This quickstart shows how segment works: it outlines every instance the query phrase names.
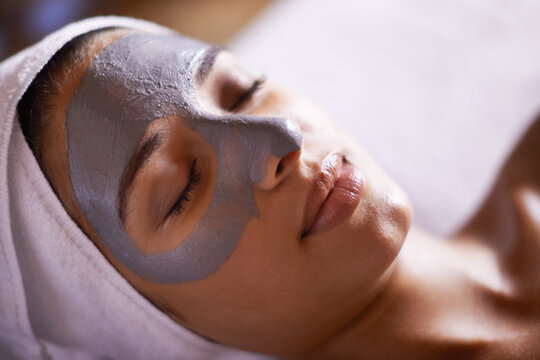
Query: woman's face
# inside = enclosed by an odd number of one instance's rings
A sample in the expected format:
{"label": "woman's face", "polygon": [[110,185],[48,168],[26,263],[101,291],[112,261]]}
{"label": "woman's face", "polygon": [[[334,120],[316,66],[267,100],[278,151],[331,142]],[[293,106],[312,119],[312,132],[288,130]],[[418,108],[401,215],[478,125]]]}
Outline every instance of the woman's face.
{"label": "woman's face", "polygon": [[[187,80],[180,90],[187,93],[159,101],[183,102],[178,111],[159,112],[145,123],[141,135],[124,132],[114,140],[135,143],[135,151],[130,151],[128,164],[132,165],[136,152],[145,152],[135,174],[122,169],[120,182],[131,185],[111,201],[123,209],[118,217],[129,240],[143,256],[170,253],[192,238],[211,244],[213,239],[226,238],[232,251],[215,250],[224,260],[215,260],[216,270],[209,273],[195,268],[193,278],[176,282],[156,261],[157,275],[150,278],[122,258],[103,237],[103,230],[90,219],[89,235],[110,261],[139,291],[175,320],[202,335],[221,343],[257,351],[287,354],[305,351],[343,327],[366,307],[384,284],[409,228],[411,213],[407,197],[349,137],[338,129],[324,114],[303,98],[267,80],[263,82],[241,66],[235,57],[228,52],[202,45],[201,50],[193,52],[178,76]],[[73,182],[74,169],[68,159],[71,154],[64,145],[57,148],[71,174],[73,185],[68,178],[54,183],[64,203],[72,201],[79,185]],[[67,106],[57,109],[57,117],[66,123],[67,128],[60,137],[70,145],[70,121],[78,115]],[[219,125],[227,135],[211,137],[201,124]],[[118,76],[128,84],[140,75],[129,69]],[[123,126],[114,115],[105,120],[110,129]],[[201,257],[214,251],[211,245],[195,247]],[[202,229],[207,236],[201,240],[193,236]],[[123,84],[117,81],[112,86],[121,93]],[[84,80],[75,94],[86,92]],[[88,221],[80,215],[75,218],[81,225]],[[171,50],[163,43],[163,58]],[[230,178],[234,188],[222,187]],[[136,62],[149,61],[134,54]],[[92,143],[98,148],[100,139],[96,137]],[[249,198],[255,208],[248,211]],[[280,143],[285,151],[275,151]],[[88,71],[81,68],[80,78]]]}

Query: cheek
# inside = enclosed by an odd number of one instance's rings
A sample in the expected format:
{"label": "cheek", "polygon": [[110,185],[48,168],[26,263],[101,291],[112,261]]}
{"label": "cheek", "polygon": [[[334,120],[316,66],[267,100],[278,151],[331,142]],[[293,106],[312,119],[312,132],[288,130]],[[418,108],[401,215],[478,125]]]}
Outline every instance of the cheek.
{"label": "cheek", "polygon": [[336,122],[322,109],[320,108],[310,100],[301,95],[289,91],[283,90],[282,93],[287,100],[284,100],[287,104],[292,116],[297,116],[297,118],[303,131],[317,135],[325,134],[326,137],[342,136],[343,132]]}
{"label": "cheek", "polygon": [[234,284],[242,284],[249,293],[260,294],[262,286],[267,290],[279,287],[284,275],[294,276],[300,261],[300,251],[297,241],[278,224],[270,224],[260,218],[252,218],[248,223],[231,256],[223,265],[219,271],[219,276],[229,279]]}

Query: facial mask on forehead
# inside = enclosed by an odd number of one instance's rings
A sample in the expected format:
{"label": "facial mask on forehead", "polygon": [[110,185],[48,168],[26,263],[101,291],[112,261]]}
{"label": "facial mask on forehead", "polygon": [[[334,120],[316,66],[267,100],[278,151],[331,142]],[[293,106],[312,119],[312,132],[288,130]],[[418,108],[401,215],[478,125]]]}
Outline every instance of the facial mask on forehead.
{"label": "facial mask on forehead", "polygon": [[[101,239],[115,257],[136,274],[149,281],[164,283],[188,282],[201,279],[215,272],[232,253],[249,219],[257,215],[253,194],[253,184],[264,177],[268,160],[272,154],[279,157],[300,149],[301,135],[298,128],[289,120],[241,115],[214,116],[201,111],[194,94],[192,74],[208,45],[178,36],[163,36],[147,34],[133,34],[116,41],[100,52],[87,70],[77,90],[70,101],[66,114],[66,128],[70,175],[75,195],[88,219],[97,231]],[[124,229],[117,211],[117,199],[120,181],[124,170],[151,121],[176,114],[178,119],[197,132],[212,145],[217,155],[216,183],[208,208],[191,233],[174,250],[153,254],[143,254]]]}

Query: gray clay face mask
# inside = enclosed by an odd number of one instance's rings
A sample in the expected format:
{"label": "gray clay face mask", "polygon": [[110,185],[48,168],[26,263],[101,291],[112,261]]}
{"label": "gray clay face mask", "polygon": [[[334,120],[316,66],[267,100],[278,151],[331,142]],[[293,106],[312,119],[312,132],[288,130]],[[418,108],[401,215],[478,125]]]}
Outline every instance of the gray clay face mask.
{"label": "gray clay face mask", "polygon": [[[66,128],[70,175],[75,195],[88,219],[112,254],[132,271],[146,280],[163,283],[175,283],[199,280],[217,271],[233,251],[249,219],[258,215],[253,197],[253,184],[264,177],[267,163],[271,155],[281,157],[300,148],[302,138],[298,128],[290,120],[240,115],[215,116],[202,111],[195,97],[192,77],[202,55],[209,47],[205,44],[178,36],[163,36],[147,34],[133,34],[116,41],[100,52],[87,70],[78,89],[71,99],[66,114]],[[144,254],[125,230],[118,214],[117,199],[120,182],[125,168],[152,120],[166,117],[175,115],[212,145],[217,156],[216,182],[208,208],[191,233],[174,250],[158,253]],[[235,157],[227,156],[233,150]]]}

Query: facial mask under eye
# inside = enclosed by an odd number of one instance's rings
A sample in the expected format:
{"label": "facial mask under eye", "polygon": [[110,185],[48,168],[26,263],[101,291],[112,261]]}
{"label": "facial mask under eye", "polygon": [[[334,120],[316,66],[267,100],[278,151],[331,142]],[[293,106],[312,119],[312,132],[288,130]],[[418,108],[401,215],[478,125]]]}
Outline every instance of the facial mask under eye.
{"label": "facial mask under eye", "polygon": [[[239,115],[216,116],[202,112],[194,96],[192,76],[202,54],[208,49],[207,45],[184,37],[143,34],[133,34],[116,41],[99,53],[87,70],[77,90],[70,101],[66,114],[66,129],[70,175],[75,195],[86,216],[98,233],[103,242],[117,259],[142,278],[153,282],[174,283],[198,280],[216,272],[233,251],[249,219],[257,215],[253,194],[253,184],[264,177],[267,162],[271,154],[281,157],[300,148],[302,138],[298,128],[290,120]],[[212,145],[217,155],[216,183],[208,208],[191,233],[174,250],[153,254],[144,254],[125,230],[118,214],[117,197],[123,172],[151,121],[175,115]]]}

